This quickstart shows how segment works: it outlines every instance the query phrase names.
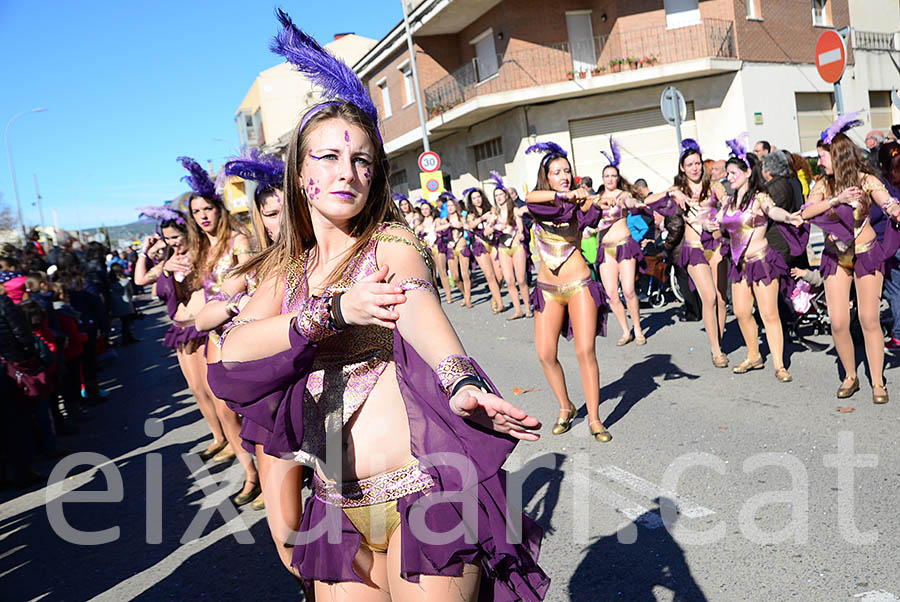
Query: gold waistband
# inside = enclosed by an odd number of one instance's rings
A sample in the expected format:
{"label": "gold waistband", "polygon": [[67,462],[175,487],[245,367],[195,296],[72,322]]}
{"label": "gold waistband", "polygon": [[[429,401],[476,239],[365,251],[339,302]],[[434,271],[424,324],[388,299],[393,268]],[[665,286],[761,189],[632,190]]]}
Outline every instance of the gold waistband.
{"label": "gold waistband", "polygon": [[696,240],[690,241],[684,240],[682,244],[685,247],[697,249],[703,249],[702,241]]}
{"label": "gold waistband", "polygon": [[611,248],[616,248],[625,244],[631,239],[630,235],[614,242],[604,242],[606,241],[601,242],[601,246],[608,249]]}
{"label": "gold waistband", "polygon": [[356,481],[346,481],[339,485],[324,481],[315,473],[313,480],[314,495],[323,502],[340,507],[356,507],[369,506],[398,499],[410,494],[430,489],[434,484],[432,478],[420,470],[418,460],[415,459],[397,470]]}
{"label": "gold waistband", "polygon": [[745,264],[754,261],[759,261],[763,260],[768,252],[770,247],[766,244],[760,249],[751,254],[744,255],[743,261]]}
{"label": "gold waistband", "polygon": [[871,240],[865,243],[855,244],[854,250],[856,254],[860,254],[868,251],[873,248],[877,241],[877,237],[873,237]]}

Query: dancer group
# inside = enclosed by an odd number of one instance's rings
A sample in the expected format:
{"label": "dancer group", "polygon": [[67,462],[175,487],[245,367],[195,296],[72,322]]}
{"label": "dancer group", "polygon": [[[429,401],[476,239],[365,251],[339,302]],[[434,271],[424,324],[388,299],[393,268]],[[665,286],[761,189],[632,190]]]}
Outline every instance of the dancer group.
{"label": "dancer group", "polygon": [[[492,173],[490,195],[478,187],[442,196],[441,208],[392,195],[377,111],[356,75],[279,12],[282,28],[271,47],[325,91],[325,100],[308,110],[293,133],[285,163],[255,152],[227,162],[225,172],[256,184],[249,230],[231,218],[211,177],[195,161],[182,157],[191,191],[174,207],[144,209],[160,226],[144,251],[135,281],[154,284],[173,321],[164,343],[174,351],[214,439],[200,456],[241,462],[246,480],[232,501],[265,509],[276,551],[284,564],[318,600],[535,600],[544,598],[550,581],[537,564],[542,530],[526,516],[508,508],[503,464],[519,440],[536,441],[540,422],[501,397],[475,359],[469,356],[440,306],[453,301],[451,282],[459,289],[462,305],[472,307],[471,271],[476,264],[484,276],[494,313],[505,311],[500,285],[504,282],[513,307],[511,318],[533,317],[536,354],[560,409],[552,434],[569,432],[578,409],[569,394],[557,347],[561,334],[574,341],[590,434],[599,443],[613,439],[599,416],[600,388],[595,342],[611,311],[622,332],[617,345],[647,344],[634,283],[644,257],[626,222],[633,212],[652,212],[685,225],[677,259],[699,294],[713,364],[722,369],[730,364],[721,347],[728,287],[747,352],[732,371],[739,374],[764,367],[752,306],[758,306],[777,380],[792,381],[784,361],[778,297],[789,276],[787,265],[765,236],[773,221],[791,245],[805,249],[810,222],[824,228],[828,241],[821,266],[835,344],[845,375],[837,396],[851,396],[859,387],[847,312],[851,284],[855,284],[875,403],[887,403],[878,310],[885,265],[900,243],[893,224],[879,242],[868,221],[875,204],[896,223],[900,206],[869,168],[844,132],[856,122],[845,118],[824,133],[817,149],[826,176],[814,185],[801,211],[779,209],[764,190],[761,163],[735,138],[726,168],[732,193],[710,178],[697,142],[686,139],[672,188],[639,200],[619,170],[620,156],[614,143],[599,192],[578,186],[566,151],[552,141],[535,144],[526,151],[541,155],[535,185],[520,206],[499,175]],[[587,228],[598,231],[599,254],[592,266],[580,249]],[[534,290],[526,284],[531,244],[540,258]],[[312,489],[303,508],[303,486]]]}

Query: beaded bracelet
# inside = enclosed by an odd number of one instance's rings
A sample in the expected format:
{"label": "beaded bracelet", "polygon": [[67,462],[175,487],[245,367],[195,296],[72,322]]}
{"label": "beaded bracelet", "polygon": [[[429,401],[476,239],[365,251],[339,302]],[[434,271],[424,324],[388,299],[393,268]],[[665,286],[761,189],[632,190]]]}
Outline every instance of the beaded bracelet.
{"label": "beaded bracelet", "polygon": [[455,384],[463,378],[473,376],[479,376],[474,364],[470,357],[456,354],[448,356],[441,360],[435,369],[439,379],[441,387],[444,391],[449,393]]}
{"label": "beaded bracelet", "polygon": [[332,296],[321,297],[311,297],[291,323],[295,330],[312,342],[317,342],[339,331],[332,317]]}

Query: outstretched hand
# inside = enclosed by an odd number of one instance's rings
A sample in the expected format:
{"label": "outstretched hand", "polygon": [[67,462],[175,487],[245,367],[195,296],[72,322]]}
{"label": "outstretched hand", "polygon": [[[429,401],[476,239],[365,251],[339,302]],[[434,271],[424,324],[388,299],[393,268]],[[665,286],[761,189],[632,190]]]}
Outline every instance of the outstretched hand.
{"label": "outstretched hand", "polygon": [[535,417],[529,416],[526,412],[495,395],[482,391],[475,387],[465,386],[450,399],[451,410],[457,415],[470,420],[487,428],[510,435],[518,439],[528,441],[537,441],[541,436],[536,432],[541,426],[540,421]]}
{"label": "outstretched hand", "polygon": [[341,313],[347,323],[353,325],[377,325],[394,330],[399,314],[393,307],[403,303],[407,300],[403,289],[398,285],[385,282],[390,268],[386,265],[382,265],[378,270],[356,282],[351,289],[342,295],[340,299],[340,307]]}

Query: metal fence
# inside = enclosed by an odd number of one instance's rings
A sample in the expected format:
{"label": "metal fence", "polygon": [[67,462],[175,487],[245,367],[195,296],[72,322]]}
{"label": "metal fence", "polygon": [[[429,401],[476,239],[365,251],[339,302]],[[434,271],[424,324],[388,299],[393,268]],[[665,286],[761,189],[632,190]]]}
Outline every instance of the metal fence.
{"label": "metal fence", "polygon": [[707,57],[736,58],[733,21],[706,19],[702,23],[675,29],[657,27],[594,37],[591,41],[571,47],[568,42],[543,46],[535,46],[526,50],[497,54],[495,70],[493,62],[474,59],[426,88],[424,92],[428,116],[433,117],[477,96],[520,89],[576,79],[599,77],[616,72]]}
{"label": "metal fence", "polygon": [[894,33],[871,32],[865,31],[853,30],[853,45],[855,49],[870,50],[896,50]]}

